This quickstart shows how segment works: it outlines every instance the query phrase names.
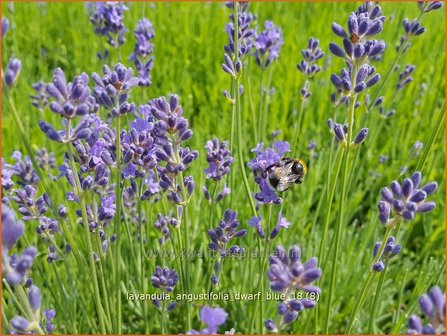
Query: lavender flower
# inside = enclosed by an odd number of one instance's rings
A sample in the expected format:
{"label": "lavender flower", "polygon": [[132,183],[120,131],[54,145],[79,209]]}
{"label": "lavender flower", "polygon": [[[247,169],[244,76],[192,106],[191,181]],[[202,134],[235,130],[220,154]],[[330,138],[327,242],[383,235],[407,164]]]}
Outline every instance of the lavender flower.
{"label": "lavender flower", "polygon": [[28,156],[24,156],[22,160],[22,153],[19,151],[14,151],[12,157],[13,160],[15,160],[15,163],[11,165],[5,165],[5,167],[9,167],[10,171],[11,171],[13,176],[15,176],[19,179],[18,184],[22,186],[28,185],[32,185],[36,186],[39,181],[38,176],[36,172],[33,168],[31,160]]}
{"label": "lavender flower", "polygon": [[419,19],[414,19],[414,20],[410,22],[406,17],[402,22],[403,27],[406,35],[405,35],[407,39],[418,36],[424,33],[425,31],[425,27],[421,26],[418,20]]}
{"label": "lavender flower", "polygon": [[7,18],[3,17],[2,20],[2,24],[1,28],[2,32],[2,37],[3,39],[9,27],[9,20]]}
{"label": "lavender flower", "polygon": [[151,278],[151,282],[154,287],[162,289],[164,291],[168,292],[172,292],[174,288],[178,281],[178,276],[177,272],[173,269],[172,270],[166,267],[162,268],[158,266],[156,266],[156,270]]}
{"label": "lavender flower", "polygon": [[7,249],[11,249],[14,247],[18,240],[23,234],[25,228],[23,222],[17,220],[14,211],[4,204],[2,202],[2,246]]}
{"label": "lavender flower", "polygon": [[[372,267],[375,272],[380,272],[384,270],[389,259],[395,256],[401,252],[402,246],[398,244],[395,244],[395,238],[392,236],[390,236],[387,241],[382,253],[378,260]],[[382,243],[380,241],[375,244],[373,252],[373,258],[377,258],[376,257],[381,247]]]}
{"label": "lavender flower", "polygon": [[39,111],[42,111],[47,107],[48,103],[47,84],[42,82],[38,82],[31,85],[35,91],[35,95],[30,95],[30,97],[32,101],[32,105],[36,107]]}
{"label": "lavender flower", "polygon": [[135,111],[135,104],[127,102],[128,98],[128,94],[131,89],[138,85],[139,79],[133,76],[133,69],[126,67],[120,63],[117,63],[112,70],[106,65],[103,66],[103,76],[101,77],[96,73],[92,73],[92,79],[95,83],[94,94],[98,103],[103,106],[111,112],[112,117],[119,117]]}
{"label": "lavender flower", "polygon": [[[207,151],[207,156],[208,168],[204,170],[207,181],[210,179],[217,182],[230,172],[230,167],[234,161],[234,159],[228,149],[228,143],[224,140],[221,144],[218,139],[214,138],[213,140],[208,140],[205,148]],[[211,202],[219,202],[228,195],[232,191],[224,184],[223,190],[213,199],[209,192],[207,187],[203,186],[202,188],[206,199]]]}
{"label": "lavender flower", "polygon": [[420,152],[423,148],[423,143],[418,140],[413,144],[413,145],[411,149],[411,156],[414,157],[418,157],[420,153]]}
{"label": "lavender flower", "polygon": [[331,75],[331,80],[336,89],[336,93],[331,95],[332,102],[337,106],[343,103],[348,105],[350,99],[354,99],[357,95],[376,84],[380,79],[380,75],[374,71],[376,69],[368,64],[369,60],[379,58],[384,51],[386,46],[384,41],[371,38],[382,31],[385,18],[382,14],[380,6],[368,1],[366,4],[361,5],[355,13],[351,13],[348,19],[348,32],[340,25],[336,23],[332,23],[332,30],[335,34],[343,39],[343,48],[334,43],[330,43],[329,49],[335,56],[343,58],[346,62],[347,68],[342,69],[340,76],[336,74]]}
{"label": "lavender flower", "polygon": [[[382,197],[378,205],[379,211],[379,220],[385,225],[394,226],[397,220],[401,218],[407,221],[413,220],[416,213],[431,212],[435,207],[435,202],[429,201],[426,200],[428,196],[435,192],[437,188],[437,182],[431,182],[420,188],[418,188],[420,184],[422,176],[420,172],[415,172],[410,178],[406,178],[401,184],[397,181],[393,181],[390,186],[390,188],[386,187],[381,189],[381,195]],[[396,216],[390,220],[391,215]]]}
{"label": "lavender flower", "polygon": [[297,246],[292,246],[288,252],[281,246],[277,246],[275,255],[269,258],[270,267],[267,273],[270,283],[270,288],[274,291],[285,293],[287,295],[286,299],[279,304],[277,312],[281,316],[279,323],[269,319],[265,321],[266,328],[271,331],[276,331],[280,330],[297,319],[301,311],[312,308],[316,305],[315,301],[307,299],[297,300],[292,296],[293,290],[301,290],[308,293],[319,293],[321,289],[311,284],[322,276],[321,269],[317,268],[317,258],[310,258],[306,263],[302,264],[301,259],[301,249]]}
{"label": "lavender flower", "polygon": [[155,31],[154,31],[152,22],[145,18],[142,19],[137,22],[137,27],[134,31],[134,35],[136,42],[134,52],[129,59],[133,61],[138,72],[139,84],[140,86],[145,87],[151,85],[151,81],[150,72],[152,70],[154,58],[150,56],[154,50],[154,45],[151,41],[155,36]]}
{"label": "lavender flower", "polygon": [[308,42],[307,49],[303,49],[302,52],[303,60],[297,65],[297,69],[304,74],[308,78],[312,77],[318,73],[321,69],[319,65],[316,62],[324,57],[325,53],[321,49],[319,46],[319,40],[311,37]]}
{"label": "lavender flower", "polygon": [[94,27],[95,34],[106,37],[109,44],[113,47],[118,47],[124,44],[125,40],[124,35],[127,30],[125,28],[123,22],[124,16],[124,12],[128,9],[123,2],[95,2],[93,3],[87,3],[87,7],[89,11],[90,20]]}
{"label": "lavender flower", "polygon": [[255,51],[254,55],[256,59],[256,63],[264,70],[274,61],[279,58],[280,48],[284,41],[282,35],[281,29],[277,27],[270,21],[265,21],[265,30],[260,33],[259,35],[255,33],[254,40],[254,45]]}
{"label": "lavender flower", "polygon": [[[247,12],[248,6],[248,2],[243,3],[239,2],[227,2],[226,5],[229,9],[234,9],[234,6],[237,6],[237,17],[236,19],[233,12],[229,15],[231,22],[227,24],[225,29],[228,35],[228,43],[224,48],[225,52],[224,59],[224,63],[222,66],[223,71],[234,77],[239,77],[242,71],[244,58],[249,54],[253,47],[253,38],[255,31],[249,27],[254,18],[251,13]],[[235,29],[235,19],[238,20],[238,49],[236,52],[234,43]]]}
{"label": "lavender flower", "polygon": [[262,219],[263,218],[260,216],[255,217],[254,215],[248,222],[248,223],[251,227],[255,228],[260,238],[263,239],[265,238],[265,232],[263,226],[261,225]]}
{"label": "lavender flower", "polygon": [[147,171],[154,168],[157,162],[155,141],[152,136],[152,132],[154,127],[153,123],[146,120],[136,118],[130,125],[130,130],[128,133],[124,132],[122,136],[123,163],[122,167],[124,168],[123,175],[125,178],[134,177],[144,177]]}
{"label": "lavender flower", "polygon": [[[157,265],[155,271],[151,278],[151,282],[154,287],[168,293],[172,292],[179,279],[177,272],[173,269],[169,269],[168,267],[162,268]],[[166,307],[166,311],[169,311],[175,308],[177,302],[173,301]],[[157,300],[153,300],[153,304],[160,310],[160,302]]]}
{"label": "lavender flower", "polygon": [[381,13],[381,9],[379,5],[375,5],[369,2],[367,4],[361,5],[357,11],[349,16],[348,23],[348,30],[349,34],[337,23],[332,23],[332,29],[335,34],[343,39],[343,49],[336,44],[330,42],[329,49],[334,55],[340,57],[345,58],[348,64],[360,66],[367,62],[368,58],[372,58],[382,53],[385,49],[385,45],[384,41],[371,39],[370,38],[380,33],[383,29],[383,23],[385,18]]}
{"label": "lavender flower", "polygon": [[80,116],[84,116],[91,113],[95,113],[98,111],[99,107],[91,93],[88,86],[89,80],[88,76],[85,72],[74,78],[73,82],[67,83],[65,74],[61,68],[57,68],[54,72],[52,82],[46,86],[46,89],[48,96],[54,99],[49,106],[51,111],[66,119],[73,119]]}
{"label": "lavender flower", "polygon": [[47,211],[48,202],[46,200],[46,194],[36,198],[37,189],[34,185],[26,185],[23,189],[19,189],[15,190],[15,194],[12,198],[15,203],[19,205],[19,211],[22,216],[22,220],[27,221],[37,219]]}
{"label": "lavender flower", "polygon": [[[328,126],[331,132],[342,145],[343,147],[347,147],[348,124],[343,125],[336,123],[330,119],[328,121]],[[354,138],[349,147],[351,149],[355,148],[365,141],[369,131],[368,128],[362,128],[357,134]]]}
{"label": "lavender flower", "polygon": [[224,218],[215,229],[208,230],[208,235],[211,241],[208,248],[219,253],[219,258],[215,264],[214,273],[211,279],[214,285],[218,283],[218,278],[221,267],[221,258],[232,257],[244,253],[244,248],[234,245],[230,247],[227,246],[232,239],[245,236],[247,232],[245,229],[240,230],[238,229],[240,224],[237,218],[237,212],[227,209],[224,214]]}
{"label": "lavender flower", "polygon": [[421,12],[426,13],[435,10],[440,9],[442,6],[442,1],[418,1],[417,4],[418,7]]}
{"label": "lavender flower", "polygon": [[158,239],[159,243],[161,244],[165,244],[168,239],[170,238],[170,234],[169,225],[176,227],[178,226],[178,222],[176,218],[174,217],[168,216],[164,216],[160,214],[157,215],[157,220],[155,221],[154,226],[163,236],[163,237]]}
{"label": "lavender flower", "polygon": [[274,239],[279,233],[282,228],[289,228],[289,227],[291,223],[286,220],[287,219],[282,216],[282,212],[281,210],[278,214],[277,224],[276,225],[272,231],[270,235],[270,240]]}
{"label": "lavender flower", "polygon": [[416,67],[414,65],[408,64],[407,64],[404,71],[399,74],[399,80],[397,84],[397,89],[400,90],[401,90],[413,80],[413,76],[412,78],[411,75],[414,71]]}
{"label": "lavender flower", "polygon": [[4,76],[6,85],[8,88],[12,88],[16,83],[20,74],[21,68],[21,62],[19,59],[15,58],[11,58],[9,61],[6,71]]}
{"label": "lavender flower", "polygon": [[55,310],[51,309],[47,309],[45,310],[44,310],[45,328],[48,333],[50,333],[54,331],[55,326],[53,322],[53,320],[56,315],[56,314]]}
{"label": "lavender flower", "polygon": [[209,167],[205,170],[205,174],[207,179],[212,179],[216,181],[220,180],[229,173],[230,167],[234,160],[230,152],[227,148],[228,146],[228,142],[224,141],[220,144],[218,139],[214,137],[213,141],[209,140],[205,146],[205,148],[207,151],[207,160]]}
{"label": "lavender flower", "polygon": [[193,329],[185,333],[188,334],[216,334],[218,327],[226,322],[228,315],[225,310],[219,307],[214,308],[207,306],[201,307],[200,316],[200,321],[208,326],[200,331],[197,331]]}
{"label": "lavender flower", "polygon": [[429,324],[423,326],[421,319],[416,315],[411,315],[408,321],[409,328],[406,334],[445,334],[445,295],[441,289],[437,286],[431,288],[427,294],[423,294],[419,299],[419,305],[422,312],[429,320]]}

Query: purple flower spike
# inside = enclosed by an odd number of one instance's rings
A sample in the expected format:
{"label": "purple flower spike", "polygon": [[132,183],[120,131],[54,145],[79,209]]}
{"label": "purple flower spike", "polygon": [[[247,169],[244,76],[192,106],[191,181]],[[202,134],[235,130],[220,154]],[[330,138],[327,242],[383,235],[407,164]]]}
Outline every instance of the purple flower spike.
{"label": "purple flower spike", "polygon": [[2,24],[1,28],[2,32],[2,37],[3,39],[9,27],[9,20],[7,18],[3,17],[2,20]]}
{"label": "purple flower spike", "polygon": [[10,321],[12,328],[19,332],[23,333],[28,331],[28,328],[30,324],[30,322],[24,318],[20,316],[14,316]]}
{"label": "purple flower spike", "polygon": [[315,307],[316,302],[308,299],[298,300],[290,296],[291,291],[298,289],[309,293],[319,293],[321,289],[311,284],[320,278],[322,274],[321,269],[317,268],[317,258],[312,258],[303,264],[301,261],[301,249],[297,246],[291,247],[288,253],[282,246],[278,246],[274,255],[269,258],[270,267],[267,273],[270,283],[270,288],[274,291],[278,291],[289,295],[279,303],[277,311],[280,317],[279,324],[270,319],[265,321],[266,328],[271,331],[279,331],[297,319],[301,311],[305,309],[311,309]]}
{"label": "purple flower spike", "polygon": [[103,76],[101,77],[96,73],[92,73],[92,79],[96,85],[94,89],[94,95],[99,104],[108,109],[111,113],[112,117],[118,117],[135,111],[135,103],[127,103],[129,91],[139,84],[139,79],[133,76],[133,69],[125,67],[122,63],[117,63],[112,70],[106,65],[103,66]]}
{"label": "purple flower spike", "polygon": [[156,265],[156,269],[154,273],[151,278],[151,282],[152,284],[155,288],[159,288],[166,292],[172,292],[174,288],[178,281],[178,276],[177,272],[173,269],[172,270],[166,267],[162,268]]}
{"label": "purple flower spike", "polygon": [[[315,63],[324,57],[324,53],[319,46],[319,40],[312,38],[310,38],[308,42],[308,48],[302,50],[303,61],[297,65],[297,69],[301,72],[308,78],[312,77],[317,74],[321,70],[320,66]],[[304,95],[302,92],[302,97],[307,98],[311,93],[305,88],[303,88],[305,91]]]}
{"label": "purple flower spike", "polygon": [[445,328],[445,294],[439,287],[435,286],[429,290],[428,294],[423,294],[419,299],[419,305],[422,312],[429,320],[429,324],[423,326],[421,319],[415,315],[410,316],[408,323],[409,328],[406,334],[444,334],[446,329]]}
{"label": "purple flower spike", "polygon": [[18,79],[20,73],[21,67],[21,62],[19,59],[15,58],[11,58],[9,61],[6,71],[4,76],[6,85],[10,88],[14,86],[16,83]]}
{"label": "purple flower spike", "polygon": [[421,26],[418,20],[419,19],[414,19],[414,20],[410,22],[407,18],[405,18],[402,23],[405,32],[407,36],[412,37],[418,36],[424,33],[425,31],[425,27]]}
{"label": "purple flower spike", "polygon": [[205,174],[207,179],[212,179],[216,181],[220,180],[229,173],[230,167],[234,160],[228,148],[228,143],[224,140],[221,144],[218,139],[214,138],[211,142],[211,140],[207,141],[205,148],[207,151],[207,160],[209,167],[205,170]]}
{"label": "purple flower spike", "polygon": [[[243,61],[245,57],[249,55],[254,46],[254,36],[256,35],[255,30],[251,28],[252,21],[254,20],[254,16],[248,12],[248,2],[243,3],[239,2],[228,2],[226,7],[232,9],[232,13],[229,16],[231,21],[226,25],[225,30],[228,36],[228,43],[224,48],[225,52],[224,59],[224,63],[222,66],[223,71],[234,77],[239,76],[244,65]],[[234,38],[236,33],[238,34],[238,50],[235,50]],[[237,17],[233,14],[234,6],[237,6]],[[237,20],[238,26],[238,31],[235,33],[235,20]],[[272,37],[276,39],[275,35],[271,36],[267,36],[266,38],[270,38]]]}
{"label": "purple flower spike", "polygon": [[442,8],[442,1],[418,1],[417,5],[420,11],[425,13]]}
{"label": "purple flower spike", "polygon": [[12,249],[15,245],[20,237],[24,234],[24,226],[23,222],[16,220],[15,214],[11,208],[7,207],[3,202],[2,205],[2,245],[8,249]]}
{"label": "purple flower spike", "polygon": [[397,84],[397,88],[399,91],[401,90],[410,83],[413,79],[413,77],[411,76],[414,71],[416,67],[414,65],[408,64],[407,64],[404,70],[404,71],[399,74],[399,80]]}
{"label": "purple flower spike", "polygon": [[139,84],[140,86],[145,87],[151,85],[151,81],[150,72],[153,67],[154,59],[151,55],[154,50],[154,45],[151,41],[155,36],[155,32],[153,28],[153,24],[148,19],[144,18],[139,20],[137,24],[137,28],[134,30],[134,34],[136,41],[134,52],[130,57],[130,60],[133,61],[138,72]]}
{"label": "purple flower spike", "polygon": [[391,191],[387,188],[382,188],[381,193],[382,198],[379,204],[379,219],[384,225],[390,223],[390,209],[392,209],[392,214],[402,218],[407,221],[412,221],[414,218],[416,213],[430,212],[434,209],[436,204],[431,201],[427,201],[427,197],[437,189],[437,182],[432,182],[427,184],[423,187],[419,189],[422,176],[420,172],[414,172],[410,178],[403,179],[402,187],[398,181],[393,181],[390,186]]}
{"label": "purple flower spike", "polygon": [[234,249],[235,246],[227,247],[228,244],[232,239],[242,237],[246,235],[246,230],[239,230],[240,223],[237,219],[237,212],[227,209],[224,213],[224,218],[215,229],[208,230],[208,235],[211,241],[209,245],[210,250],[219,252],[221,257],[228,257],[237,255],[243,253],[244,249],[239,247]]}
{"label": "purple flower spike", "polygon": [[125,28],[123,23],[124,17],[124,12],[128,9],[123,2],[95,2],[86,4],[89,11],[90,20],[94,27],[95,34],[106,37],[108,43],[113,47],[118,47],[124,44],[125,41],[124,34],[127,30]]}
{"label": "purple flower spike", "polygon": [[265,30],[258,35],[255,33],[254,45],[255,51],[254,55],[256,59],[256,63],[263,69],[265,69],[274,61],[279,58],[280,48],[284,41],[282,35],[281,29],[277,27],[270,21],[265,21]]}
{"label": "purple flower spike", "polygon": [[289,227],[291,223],[286,220],[287,219],[282,216],[282,214],[281,210],[278,214],[278,217],[277,224],[270,234],[270,240],[274,239],[279,233],[282,228],[289,228]]}
{"label": "purple flower spike", "polygon": [[[395,243],[395,238],[392,236],[390,236],[386,243],[382,253],[378,259],[378,260],[373,266],[373,270],[376,272],[380,272],[384,270],[389,259],[395,256],[400,253],[402,249],[401,245]],[[377,242],[374,246],[373,253],[373,257],[376,258],[382,244],[381,242]]]}
{"label": "purple flower spike", "polygon": [[213,308],[208,306],[203,306],[200,311],[200,319],[203,323],[207,325],[207,327],[199,332],[193,329],[187,332],[186,334],[217,334],[217,330],[219,326],[225,323],[228,317],[228,312],[227,314],[223,308],[217,307]]}

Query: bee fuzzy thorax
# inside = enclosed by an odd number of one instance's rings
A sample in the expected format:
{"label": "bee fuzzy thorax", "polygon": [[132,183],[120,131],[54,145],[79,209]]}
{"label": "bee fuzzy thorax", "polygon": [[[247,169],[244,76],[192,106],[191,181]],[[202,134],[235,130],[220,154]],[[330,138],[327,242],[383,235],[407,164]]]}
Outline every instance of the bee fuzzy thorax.
{"label": "bee fuzzy thorax", "polygon": [[300,159],[283,158],[278,164],[268,168],[267,183],[272,190],[278,192],[283,192],[287,190],[292,183],[300,184],[303,182],[303,178],[307,172],[307,167],[304,161]]}

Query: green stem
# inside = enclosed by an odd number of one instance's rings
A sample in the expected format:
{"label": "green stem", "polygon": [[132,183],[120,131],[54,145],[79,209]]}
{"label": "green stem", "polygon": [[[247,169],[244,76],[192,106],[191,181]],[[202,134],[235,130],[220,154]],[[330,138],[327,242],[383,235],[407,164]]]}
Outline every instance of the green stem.
{"label": "green stem", "polygon": [[[370,266],[369,271],[367,277],[363,283],[359,293],[355,300],[355,305],[350,317],[347,328],[344,334],[350,334],[350,332],[358,314],[364,302],[367,293],[370,288],[370,284],[373,278],[377,274],[373,270],[373,266],[380,258],[384,250],[387,241],[391,234],[392,229],[391,227],[387,227],[384,237],[382,241],[381,246],[376,256]],[[401,220],[397,219],[399,221]]]}
{"label": "green stem", "polygon": [[338,155],[335,167],[335,172],[331,180],[330,188],[329,193],[329,197],[327,201],[327,207],[323,224],[323,229],[319,247],[318,254],[318,261],[323,262],[324,254],[323,250],[326,244],[326,237],[328,229],[330,218],[332,206],[332,202],[334,197],[338,178],[340,172],[343,155],[342,150]]}
{"label": "green stem", "polygon": [[389,266],[389,259],[387,260],[385,269],[381,272],[379,280],[376,291],[374,297],[371,313],[369,320],[369,324],[368,331],[369,334],[373,334],[375,331],[375,322],[377,310],[380,298],[383,285],[385,278],[386,272]]}
{"label": "green stem", "polygon": [[117,303],[115,310],[117,314],[116,319],[117,327],[116,332],[121,335],[122,331],[122,323],[121,300],[121,239],[122,241],[121,232],[121,204],[122,200],[121,191],[121,125],[121,117],[117,117],[116,120],[115,142],[116,152],[116,182],[115,186],[116,204],[115,224],[114,227],[116,235],[116,239],[115,243],[116,247],[116,253],[114,262],[116,271],[115,276],[115,287]]}
{"label": "green stem", "polygon": [[258,129],[259,141],[263,139],[264,131],[266,131],[262,129],[264,116],[263,108],[264,94],[263,90],[264,80],[264,76],[265,70],[261,63],[261,67],[260,86],[260,99],[259,103],[258,122]]}
{"label": "green stem", "polygon": [[419,159],[415,170],[417,171],[421,171],[430,152],[433,144],[438,135],[442,128],[444,128],[445,114],[445,100],[444,100],[437,119],[432,131],[430,132],[424,149]]}
{"label": "green stem", "polygon": [[[240,103],[240,95],[239,91],[240,75],[242,74],[237,74],[235,79],[233,77],[233,96],[235,100],[236,115],[237,129],[237,139],[238,137],[237,145],[239,164],[243,180],[250,206],[254,216],[257,214],[256,207],[252,195],[246,173],[243,155],[243,151],[242,146],[243,146],[242,127],[242,113]],[[235,56],[238,61],[239,58],[238,53],[239,49],[238,24],[238,4],[236,1],[234,4],[234,26],[235,24],[234,31],[235,31],[234,38],[234,44]]]}
{"label": "green stem", "polygon": [[[345,208],[345,204],[347,193],[350,157],[350,145],[352,141],[352,137],[354,120],[354,112],[357,95],[351,93],[349,108],[347,143],[343,150],[342,154],[343,168],[341,178],[341,191],[337,225],[335,231],[335,244],[332,262],[332,267],[330,279],[330,284],[328,296],[328,305],[324,327],[325,334],[329,334],[329,322],[331,311],[332,302],[338,270],[338,265],[337,265],[341,239],[343,230],[343,224]],[[356,79],[357,67],[353,68],[352,78]]]}
{"label": "green stem", "polygon": [[[269,204],[269,212],[267,224],[265,232],[267,239],[267,243],[263,252],[259,257],[261,267],[260,268],[261,272],[260,272],[257,285],[258,291],[263,295],[265,290],[264,285],[264,281],[263,275],[265,274],[268,261],[269,257],[270,245],[271,241],[268,237],[271,232],[270,228],[271,224],[272,213],[272,209],[273,205]],[[263,319],[264,313],[263,308],[262,296],[260,300],[256,300],[255,305],[254,313],[251,319],[251,323],[249,333],[250,334],[252,333],[257,316],[258,320],[258,328],[262,334]],[[261,253],[262,244],[262,240],[259,238],[259,253]],[[260,308],[260,313],[258,316],[258,311]]]}
{"label": "green stem", "polygon": [[161,309],[161,329],[162,335],[166,334],[165,326],[165,322],[166,304],[166,300],[162,300]]}
{"label": "green stem", "polygon": [[[88,253],[88,257],[90,272],[92,276],[93,285],[94,289],[94,298],[96,306],[97,312],[101,333],[106,333],[102,307],[101,302],[95,263],[93,253],[93,249],[91,235],[89,227],[88,214],[87,216],[85,197],[83,190],[82,190],[71,146],[72,145],[68,141],[66,145],[70,163],[74,178],[75,182],[76,194],[80,201],[82,217],[83,221],[84,233],[87,244]],[[69,132],[71,124],[71,120],[68,120],[67,125],[67,137],[69,136]]]}
{"label": "green stem", "polygon": [[295,125],[294,134],[292,144],[292,149],[295,153],[299,154],[297,145],[298,143],[298,136],[301,135],[301,126],[303,118],[304,109],[305,103],[305,99],[303,98],[301,98],[301,102],[299,112],[297,123]]}

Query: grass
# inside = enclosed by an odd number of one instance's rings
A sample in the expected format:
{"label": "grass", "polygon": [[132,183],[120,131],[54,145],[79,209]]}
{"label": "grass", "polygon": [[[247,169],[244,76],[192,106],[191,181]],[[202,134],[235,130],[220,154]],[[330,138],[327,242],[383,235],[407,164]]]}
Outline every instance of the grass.
{"label": "grass", "polygon": [[[196,180],[196,189],[188,209],[190,250],[202,250],[204,255],[187,260],[191,293],[207,292],[214,262],[207,254],[207,229],[217,225],[227,207],[237,211],[241,226],[249,230],[248,235],[237,242],[248,251],[256,251],[258,247],[256,233],[246,224],[252,215],[237,162],[232,167],[233,191],[224,203],[212,206],[213,223],[209,222],[209,206],[201,193],[206,165],[204,145],[209,138],[230,139],[232,108],[221,93],[225,89],[230,90],[230,78],[220,68],[223,61],[223,46],[228,42],[224,29],[230,13],[223,3],[131,3],[125,15],[126,42],[121,51],[122,61],[126,66],[135,42],[131,33],[138,19],[144,16],[153,22],[155,30],[155,66],[152,73],[153,84],[149,88],[132,90],[132,100],[140,105],[155,97],[176,93],[194,132],[188,146],[200,151],[199,157],[187,172]],[[365,119],[363,103],[355,112],[356,128],[369,127],[370,132],[366,142],[359,147],[348,181],[337,275],[329,325],[330,334],[344,333],[357,294],[370,264],[373,245],[383,237],[384,229],[377,219],[377,205],[382,187],[413,172],[423,161],[411,154],[412,145],[418,140],[427,145],[445,97],[445,12],[441,10],[423,15],[422,22],[428,31],[414,41],[398,62],[400,70],[392,72],[383,89],[386,109],[396,109],[396,115],[384,121],[375,110]],[[343,61],[329,54],[328,43],[338,40],[331,31],[331,22],[336,21],[344,26],[348,16],[360,3],[252,3],[249,8],[256,15],[258,26],[271,19],[283,30],[284,42],[279,59],[266,70],[264,85],[275,89],[267,103],[267,134],[280,129],[279,139],[292,142],[299,103],[299,90],[306,79],[295,69],[310,36],[318,38],[325,53],[322,71],[311,82],[312,95],[306,108],[294,155],[298,155],[308,163],[308,172],[302,185],[293,187],[284,195],[283,214],[293,225],[286,231],[282,231],[272,244],[301,245],[304,260],[317,255],[321,240],[329,185],[334,178],[336,150],[326,124],[328,117],[343,123],[347,116],[346,107],[332,107],[330,75],[344,67]],[[62,4],[15,3],[13,13],[4,2],[1,9],[12,25],[2,43],[2,69],[12,55],[22,60],[22,69],[19,81],[11,94],[34,149],[45,147],[55,153],[60,165],[65,148],[47,139],[37,125],[41,118],[57,126],[59,117],[46,110],[41,113],[31,106],[29,96],[32,92],[31,84],[40,80],[49,82],[56,67],[62,67],[69,79],[81,72],[101,72],[102,62],[97,59],[96,52],[106,47],[105,41],[94,35],[85,5],[81,3]],[[444,172],[445,150],[442,131],[434,139],[421,169],[424,182],[436,180],[441,186],[431,198],[438,204],[433,212],[417,216],[414,221],[402,224],[398,238],[403,247],[402,253],[390,264],[375,313],[374,333],[406,333],[408,315],[419,312],[416,298],[435,284],[444,289],[445,249],[445,201]],[[87,271],[86,246],[82,227],[77,224],[74,204],[66,204],[69,208],[70,229],[83,254],[49,264],[45,261],[48,247],[35,233],[35,224],[30,222],[16,252],[31,244],[38,246],[39,256],[33,268],[32,279],[42,289],[43,306],[57,309],[56,326],[57,333],[96,333],[100,331],[92,298],[91,277]],[[177,261],[158,258],[145,258],[143,284],[136,256],[140,247],[136,238],[138,230],[134,223],[126,222],[121,254],[121,282],[123,333],[161,333],[160,317],[152,303],[145,301],[128,301],[125,293],[155,293],[149,279],[156,265],[165,263],[177,269]],[[285,332],[297,334],[322,333],[327,306],[335,231],[341,188],[338,182],[323,251],[324,258],[318,262],[324,274],[318,285],[323,289],[317,309],[306,311]],[[261,71],[250,57],[241,80],[245,90],[241,100],[244,162],[252,159],[257,120],[252,119],[251,108],[258,114]],[[396,55],[395,47],[402,34],[401,22],[404,17],[413,18],[419,14],[414,3],[385,3],[381,6],[387,18],[380,36],[388,45],[382,61],[374,63],[379,73],[385,75]],[[225,262],[219,290],[226,293],[255,293],[259,270],[257,258],[241,258]],[[234,328],[236,332],[247,333],[255,306],[255,301],[212,301],[226,310],[230,316],[220,332]],[[3,94],[2,129],[2,154],[8,163],[14,150],[26,152],[18,134],[7,99]],[[161,202],[154,205],[144,203],[146,244],[145,251],[158,249],[158,234],[153,226],[157,213],[175,209],[171,204]],[[104,281],[103,306],[108,300],[111,317],[117,309],[116,283],[110,280],[113,260],[109,252],[102,262]],[[186,303],[182,302],[170,315],[164,329],[171,333],[187,332]],[[357,333],[368,333],[373,299],[371,291],[352,330]],[[407,63],[416,65],[414,80],[401,93],[395,89],[399,73]],[[69,184],[62,180],[49,186],[57,203],[62,203]],[[198,330],[201,326],[198,315],[201,306],[210,302],[197,301],[189,304],[192,311],[192,326]],[[4,314],[9,319],[18,313],[9,294],[4,290]],[[264,319],[275,316],[277,303],[270,301],[264,303]],[[306,148],[310,140],[317,142],[316,156]],[[117,62],[118,54],[112,50],[110,64]],[[251,191],[258,190],[249,173]],[[57,243],[63,248],[64,236],[57,236]],[[379,163],[379,155],[389,156],[385,163]],[[401,166],[408,167],[408,173],[400,175]],[[122,127],[126,128],[131,120],[129,116]],[[378,277],[373,280],[372,287],[377,287]],[[3,332],[7,332],[7,323],[3,322]],[[260,139],[268,144],[272,139]],[[370,92],[375,95],[376,86]]]}

